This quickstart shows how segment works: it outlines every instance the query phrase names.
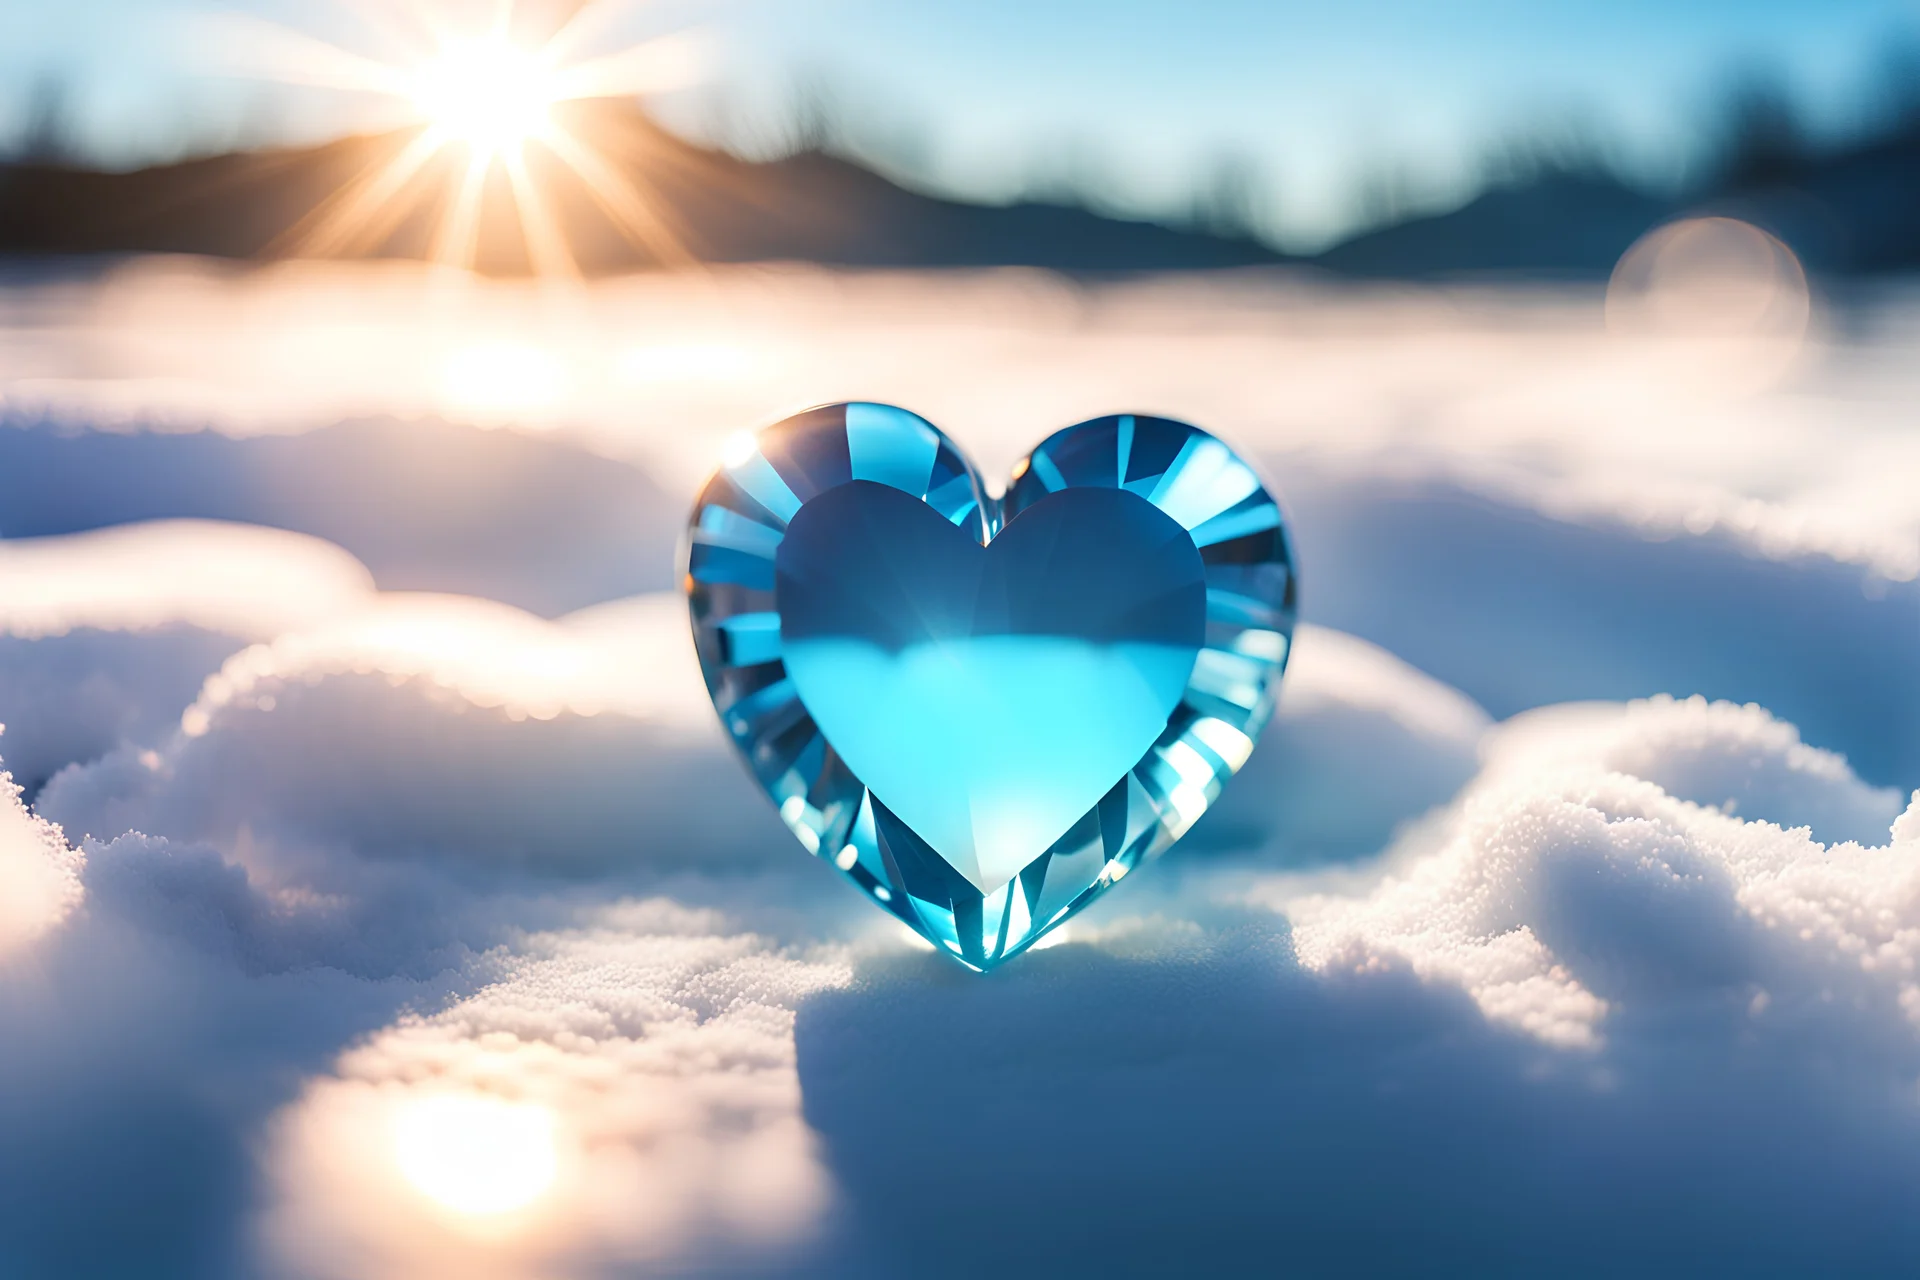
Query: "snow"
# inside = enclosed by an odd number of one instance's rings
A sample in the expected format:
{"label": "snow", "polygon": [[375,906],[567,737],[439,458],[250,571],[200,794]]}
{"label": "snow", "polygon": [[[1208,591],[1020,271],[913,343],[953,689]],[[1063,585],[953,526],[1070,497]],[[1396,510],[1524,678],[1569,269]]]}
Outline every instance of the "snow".
{"label": "snow", "polygon": [[[1920,1245],[1907,1198],[1920,1164],[1920,498],[1910,300],[1897,292],[1807,306],[1796,327],[1693,333],[1573,289],[1338,290],[1306,280],[1229,277],[1077,287],[1019,272],[935,280],[777,268],[605,283],[542,309],[510,285],[475,285],[456,320],[409,270],[219,272],[141,261],[100,278],[0,291],[0,521],[0,590],[0,760],[25,789],[0,791],[0,1272],[209,1276],[1172,1274],[1203,1271],[1829,1274],[1910,1270]],[[725,435],[815,398],[896,398],[947,426],[994,474],[1053,426],[1123,406],[1188,415],[1258,452],[1290,506],[1300,549],[1304,618],[1276,717],[1239,779],[1183,843],[1041,949],[983,980],[917,948],[796,846],[731,755],[705,701],[669,570],[680,509]],[[545,353],[542,377],[509,412],[458,380],[468,348],[506,342]],[[422,1140],[450,1117],[480,1145],[449,1173]]]}

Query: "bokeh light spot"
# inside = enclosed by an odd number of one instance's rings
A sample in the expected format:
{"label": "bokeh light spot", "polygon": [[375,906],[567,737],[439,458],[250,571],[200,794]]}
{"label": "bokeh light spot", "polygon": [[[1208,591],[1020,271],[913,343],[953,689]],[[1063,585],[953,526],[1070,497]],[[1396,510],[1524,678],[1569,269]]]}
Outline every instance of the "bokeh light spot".
{"label": "bokeh light spot", "polygon": [[394,1117],[393,1144],[395,1161],[407,1182],[431,1200],[464,1216],[488,1217],[526,1208],[552,1187],[558,1170],[554,1114],[544,1107],[477,1095],[435,1095],[404,1103]]}
{"label": "bokeh light spot", "polygon": [[1606,299],[1607,325],[1615,335],[1642,343],[1688,380],[1725,390],[1754,390],[1778,380],[1805,343],[1813,309],[1805,270],[1789,247],[1762,229],[1739,219],[1714,216],[1678,220],[1649,231],[1622,256],[1610,279]]}
{"label": "bokeh light spot", "polygon": [[1668,223],[1644,235],[1622,258],[1609,282],[1608,303],[1610,322],[1692,333],[1796,335],[1806,330],[1810,301],[1805,273],[1793,252],[1778,239],[1750,223],[1726,217],[1700,217]]}

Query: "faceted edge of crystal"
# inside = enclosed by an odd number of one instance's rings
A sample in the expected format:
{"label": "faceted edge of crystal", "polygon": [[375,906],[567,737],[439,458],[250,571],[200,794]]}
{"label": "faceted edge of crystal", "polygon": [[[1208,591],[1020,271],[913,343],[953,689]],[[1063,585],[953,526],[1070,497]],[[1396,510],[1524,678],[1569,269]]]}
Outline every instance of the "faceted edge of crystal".
{"label": "faceted edge of crystal", "polygon": [[[1290,649],[1296,594],[1293,558],[1280,505],[1249,465],[1209,433],[1175,420],[1128,414],[1090,420],[1056,433],[1015,466],[1006,498],[994,502],[962,452],[929,421],[893,405],[851,401],[811,409],[766,427],[709,479],[696,502],[681,552],[682,578],[701,670],[725,731],[800,843],[945,954],[970,969],[982,972],[1017,955],[1185,834],[1244,761],[1268,716]],[[1052,491],[1090,485],[1124,488],[1149,500],[1189,530],[1207,568],[1207,638],[1180,704],[1154,746],[1079,822],[1007,884],[984,895],[929,848],[852,774],[809,717],[781,661],[773,564],[787,524],[805,501],[853,479],[873,480],[909,493],[984,544],[1022,510]]]}

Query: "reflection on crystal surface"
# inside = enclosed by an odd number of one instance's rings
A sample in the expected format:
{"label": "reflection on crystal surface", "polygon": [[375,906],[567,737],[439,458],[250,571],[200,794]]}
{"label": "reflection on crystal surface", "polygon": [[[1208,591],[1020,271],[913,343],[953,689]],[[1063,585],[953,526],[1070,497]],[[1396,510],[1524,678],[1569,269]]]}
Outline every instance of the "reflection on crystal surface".
{"label": "reflection on crystal surface", "polygon": [[693,517],[686,578],[700,658],[721,719],[798,838],[923,936],[970,967],[985,968],[1018,952],[1187,831],[1251,751],[1287,656],[1295,603],[1291,560],[1278,506],[1244,462],[1206,432],[1169,420],[1123,415],[1058,432],[1019,465],[1005,501],[994,503],[957,450],[925,420],[886,405],[848,404],[817,409],[772,426],[732,456],[704,490]]}
{"label": "reflection on crystal surface", "polygon": [[1149,502],[1120,490],[1074,490],[1048,496],[984,548],[899,489],[858,479],[811,500],[793,519],[776,555],[776,596],[785,665],[803,705],[845,763],[886,806],[982,893],[1000,888],[1067,831],[1151,747],[1182,697],[1205,631],[1204,568],[1186,532]]}

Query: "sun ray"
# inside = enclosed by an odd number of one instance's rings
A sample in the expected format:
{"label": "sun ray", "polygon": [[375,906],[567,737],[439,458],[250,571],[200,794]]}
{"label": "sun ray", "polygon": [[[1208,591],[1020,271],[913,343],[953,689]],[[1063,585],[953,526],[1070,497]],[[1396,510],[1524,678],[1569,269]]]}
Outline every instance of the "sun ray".
{"label": "sun ray", "polygon": [[622,176],[598,151],[581,143],[568,134],[558,131],[544,140],[549,150],[579,178],[592,199],[630,241],[649,252],[663,265],[691,265],[694,257],[666,223],[646,202],[631,182]]}
{"label": "sun ray", "polygon": [[481,201],[494,158],[492,154],[483,155],[476,152],[469,161],[459,185],[436,231],[430,254],[432,261],[471,269],[477,258]]}
{"label": "sun ray", "polygon": [[683,33],[654,39],[632,48],[561,68],[554,73],[555,90],[562,101],[637,95],[681,87],[690,81],[699,62],[701,46],[695,34]]}
{"label": "sun ray", "polygon": [[583,3],[578,5],[546,42],[544,47],[559,62],[566,62],[576,52],[611,34],[615,22],[621,17],[637,11],[642,6],[642,0],[602,0],[598,3]]}
{"label": "sun ray", "polygon": [[243,14],[221,14],[209,24],[206,54],[220,69],[265,76],[278,82],[386,97],[401,97],[409,93],[410,81],[404,69],[357,54],[304,33]]}
{"label": "sun ray", "polygon": [[[418,50],[391,62],[364,56],[296,31],[255,21],[229,27],[234,40],[247,45],[253,71],[290,83],[328,87],[390,100],[422,122],[420,131],[392,154],[369,165],[275,242],[275,252],[331,255],[378,249],[435,192],[441,209],[428,237],[432,260],[472,269],[484,258],[498,262],[489,200],[510,199],[527,263],[539,275],[576,276],[579,260],[556,209],[553,180],[573,181],[618,234],[662,264],[685,265],[694,260],[627,167],[643,158],[634,147],[617,159],[554,112],[562,103],[635,97],[685,84],[699,52],[690,33],[660,36],[608,53],[586,53],[632,5],[629,0],[587,0],[562,16],[542,41],[529,41],[517,0],[474,0],[458,8],[428,0],[340,0],[390,46]],[[549,167],[529,164],[531,151],[557,162]]]}
{"label": "sun ray", "polygon": [[563,234],[528,168],[524,150],[517,149],[503,158],[532,268],[537,276],[572,278],[579,275],[578,266]]}
{"label": "sun ray", "polygon": [[421,131],[400,153],[384,163],[372,167],[300,221],[271,247],[277,251],[321,255],[350,251],[354,242],[379,233],[376,228],[390,231],[412,206],[400,199],[409,183],[443,149],[444,142],[429,129]]}

